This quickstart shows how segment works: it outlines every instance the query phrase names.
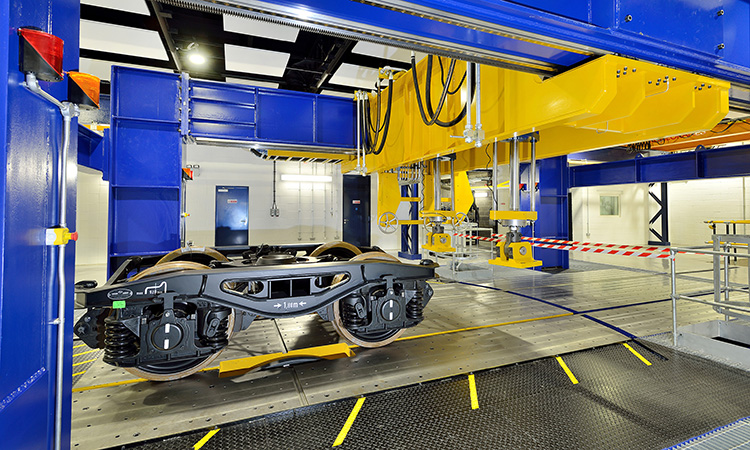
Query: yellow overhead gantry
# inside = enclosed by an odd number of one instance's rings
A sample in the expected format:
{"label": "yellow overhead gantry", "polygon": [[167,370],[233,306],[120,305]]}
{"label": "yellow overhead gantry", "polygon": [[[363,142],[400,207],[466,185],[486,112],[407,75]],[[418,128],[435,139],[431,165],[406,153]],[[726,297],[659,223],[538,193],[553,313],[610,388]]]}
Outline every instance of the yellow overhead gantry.
{"label": "yellow overhead gantry", "polygon": [[[458,212],[467,211],[473,199],[468,183],[460,183],[468,170],[510,163],[515,150],[514,164],[531,160],[531,146],[518,146],[518,137],[543,136],[534,139],[536,158],[545,158],[710,129],[728,113],[728,82],[646,62],[606,55],[550,78],[501,68],[480,66],[481,84],[469,110],[480,104],[473,123],[465,119],[448,128],[425,125],[421,119],[411,73],[402,74],[393,81],[389,132],[381,153],[367,155],[360,169],[380,174],[378,217],[394,216],[401,198],[395,171],[410,164],[423,163],[423,186],[438,185],[433,178],[435,173],[455,173],[451,209],[434,206],[437,189],[423,188],[422,216],[438,225],[438,234],[442,234],[441,224],[447,220],[454,221]],[[538,265],[531,257],[530,247],[519,241],[521,235],[515,235],[494,263],[522,267]],[[491,211],[491,218],[502,222],[514,231],[535,218],[535,213],[515,210],[509,212]],[[462,110],[468,94],[463,88],[461,94],[450,98],[440,114],[442,121],[454,117]],[[441,74],[433,68],[432,104],[439,104]],[[427,75],[426,58],[416,65],[416,75],[420,86],[424,86]],[[468,65],[460,63],[456,67],[450,88],[455,90]],[[356,160],[341,163],[343,172],[357,169]],[[449,245],[435,243],[429,250],[451,250]],[[385,122],[386,110],[380,108],[380,123]],[[497,150],[494,159],[490,147],[497,141]],[[472,127],[475,139],[464,139]],[[370,102],[377,101],[371,94]],[[369,114],[376,114],[374,107]]]}

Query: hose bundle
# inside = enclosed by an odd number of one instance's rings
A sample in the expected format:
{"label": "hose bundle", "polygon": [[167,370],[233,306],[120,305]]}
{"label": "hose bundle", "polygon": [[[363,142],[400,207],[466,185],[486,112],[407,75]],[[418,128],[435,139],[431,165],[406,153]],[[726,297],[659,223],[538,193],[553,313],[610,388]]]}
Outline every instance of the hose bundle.
{"label": "hose bundle", "polygon": [[452,58],[448,69],[447,80],[444,77],[444,69],[442,61],[438,56],[438,61],[440,66],[442,87],[443,87],[437,107],[433,111],[431,96],[432,73],[433,63],[433,55],[428,55],[427,64],[427,69],[425,85],[425,105],[423,105],[421,94],[416,72],[416,65],[415,56],[412,54],[411,61],[412,77],[416,94],[417,105],[422,119],[426,126],[430,126],[434,124],[446,128],[454,126],[460,122],[466,115],[470,103],[469,99],[473,98],[475,87],[473,84],[469,88],[469,93],[467,101],[459,114],[454,118],[446,122],[442,121],[438,118],[444,106],[448,96],[456,94],[460,89],[467,77],[465,72],[457,87],[451,91],[450,86],[455,68],[456,60]]}
{"label": "hose bundle", "polygon": [[[388,134],[390,123],[392,101],[393,83],[393,78],[389,76],[388,85],[388,92],[385,116],[382,125],[380,121],[381,113],[381,80],[376,81],[376,95],[377,99],[376,122],[373,127],[370,110],[369,100],[365,99],[361,104],[362,112],[360,115],[362,123],[359,125],[364,132],[363,143],[366,154],[372,154],[377,155],[381,153],[384,147]],[[381,131],[383,133],[382,140],[380,136]],[[374,137],[370,134],[374,132]]]}

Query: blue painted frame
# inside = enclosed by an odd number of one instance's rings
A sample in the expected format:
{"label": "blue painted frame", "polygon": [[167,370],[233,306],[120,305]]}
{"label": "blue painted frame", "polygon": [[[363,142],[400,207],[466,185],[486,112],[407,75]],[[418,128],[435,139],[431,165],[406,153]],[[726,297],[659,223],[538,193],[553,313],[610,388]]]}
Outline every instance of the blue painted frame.
{"label": "blue painted frame", "polygon": [[580,187],[637,183],[652,183],[709,178],[715,178],[745,176],[750,176],[750,145],[741,146],[722,148],[709,150],[701,149],[695,151],[650,157],[639,157],[629,160],[590,165],[576,166],[570,168],[570,188]]}
{"label": "blue painted frame", "polygon": [[[44,229],[58,224],[56,173],[56,160],[62,139],[62,118],[57,108],[21,87],[24,76],[18,69],[18,38],[16,32],[19,26],[34,26],[63,38],[65,46],[63,69],[72,71],[78,67],[79,5],[77,0],[36,1],[32,0],[0,0],[0,23],[5,31],[0,36],[0,78],[7,81],[0,90],[0,140],[3,144],[0,160],[6,168],[0,186],[0,202],[4,218],[0,227],[0,245],[3,257],[0,269],[0,429],[3,448],[52,448],[54,436],[54,405],[58,394],[55,389],[57,326],[49,323],[57,317],[58,299],[55,270],[56,250],[44,244]],[[75,245],[68,244],[66,258],[66,316],[63,359],[63,396],[62,449],[70,447],[70,414],[72,375],[72,333]],[[68,180],[68,227],[74,231],[76,204],[75,178],[73,170]],[[42,88],[60,100],[67,98],[67,82],[41,84]],[[73,136],[68,163],[72,167],[76,162],[77,140]]]}
{"label": "blue painted frame", "polygon": [[[588,57],[579,51],[588,49],[600,54],[615,53],[724,79],[750,86],[750,4],[745,0],[708,0],[704,2],[681,0],[611,0],[607,1],[575,0],[564,2],[549,0],[488,1],[484,0],[410,0],[407,9],[413,13],[409,14],[356,2],[343,2],[335,0],[275,0],[286,11],[305,11],[307,16],[321,22],[325,18],[333,18],[375,28],[385,28],[395,34],[407,34],[474,49],[479,54],[496,51],[565,69],[580,63]],[[419,15],[422,11],[435,12],[449,20],[437,23]],[[502,32],[527,35],[527,40],[513,39],[502,36]],[[561,47],[555,48],[535,43],[535,39],[555,42]]]}

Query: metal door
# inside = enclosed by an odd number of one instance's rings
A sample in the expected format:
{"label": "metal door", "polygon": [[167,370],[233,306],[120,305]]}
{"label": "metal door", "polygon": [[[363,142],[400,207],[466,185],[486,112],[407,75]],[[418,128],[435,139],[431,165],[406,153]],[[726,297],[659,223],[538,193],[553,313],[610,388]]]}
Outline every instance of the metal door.
{"label": "metal door", "polygon": [[215,234],[215,246],[248,245],[249,194],[249,190],[247,186],[216,186],[216,211]]}
{"label": "metal door", "polygon": [[347,175],[343,177],[343,240],[357,246],[370,246],[370,176],[364,177],[358,175]]}

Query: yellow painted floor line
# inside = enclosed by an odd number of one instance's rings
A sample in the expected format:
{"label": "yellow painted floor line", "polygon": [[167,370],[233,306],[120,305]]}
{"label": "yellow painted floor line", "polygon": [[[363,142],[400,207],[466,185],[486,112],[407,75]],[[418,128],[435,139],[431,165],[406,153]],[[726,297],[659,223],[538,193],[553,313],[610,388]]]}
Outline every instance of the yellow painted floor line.
{"label": "yellow painted floor line", "polygon": [[653,364],[640,354],[628,344],[627,343],[623,343],[623,345],[639,359],[645,364],[649,367]]}
{"label": "yellow painted floor line", "polygon": [[118,386],[141,382],[149,380],[142,378],[138,378],[134,379],[126,380],[121,381],[103,384],[83,387],[73,389],[72,392],[79,392],[91,390],[101,388]]}
{"label": "yellow painted floor line", "polygon": [[86,346],[86,344],[80,344],[73,346],[73,349],[80,348]]}
{"label": "yellow painted floor line", "polygon": [[219,430],[219,428],[218,428],[208,432],[201,440],[196,443],[193,447],[194,450],[197,450],[203,447]]}
{"label": "yellow painted floor line", "polygon": [[360,410],[365,400],[365,397],[360,397],[357,401],[354,407],[344,425],[338,435],[332,446],[335,447],[341,445],[344,441]]}
{"label": "yellow painted floor line", "polygon": [[568,367],[561,357],[557,356],[556,358],[558,362],[570,379],[573,384],[578,384],[578,380],[577,379],[572,372]]}
{"label": "yellow painted floor line", "polygon": [[101,349],[93,349],[91,350],[90,350],[75,354],[71,355],[74,357],[83,355],[88,354],[99,351]]}
{"label": "yellow painted floor line", "polygon": [[93,358],[95,359],[92,359],[76,363],[72,364],[73,367],[84,364],[92,362],[97,360],[97,358]]}
{"label": "yellow painted floor line", "polygon": [[468,377],[470,393],[471,409],[478,409],[479,407],[475,378],[474,374],[469,374]]}
{"label": "yellow painted floor line", "polygon": [[402,341],[422,338],[468,331],[504,326],[510,325],[545,320],[575,315],[572,312],[570,313],[566,313],[555,315],[518,320],[514,321],[493,324],[470,327],[458,329],[437,332],[419,335],[404,337],[395,340],[398,341]]}
{"label": "yellow painted floor line", "polygon": [[73,373],[72,376],[78,376],[83,374],[87,371],[80,371],[82,372]]}

